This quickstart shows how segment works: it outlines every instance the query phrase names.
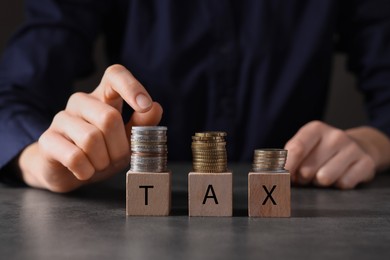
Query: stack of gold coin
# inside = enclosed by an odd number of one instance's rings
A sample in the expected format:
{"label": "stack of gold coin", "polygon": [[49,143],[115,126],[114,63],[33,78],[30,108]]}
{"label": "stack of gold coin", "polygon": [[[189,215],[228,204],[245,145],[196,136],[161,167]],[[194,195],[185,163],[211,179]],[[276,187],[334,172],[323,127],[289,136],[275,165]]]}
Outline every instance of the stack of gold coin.
{"label": "stack of gold coin", "polygon": [[193,168],[194,172],[209,173],[218,173],[227,171],[227,163],[226,142],[225,137],[227,136],[226,132],[201,132],[195,134],[192,138]]}
{"label": "stack of gold coin", "polygon": [[287,150],[281,149],[258,149],[254,151],[253,171],[255,172],[268,171],[284,171],[284,168],[287,156]]}

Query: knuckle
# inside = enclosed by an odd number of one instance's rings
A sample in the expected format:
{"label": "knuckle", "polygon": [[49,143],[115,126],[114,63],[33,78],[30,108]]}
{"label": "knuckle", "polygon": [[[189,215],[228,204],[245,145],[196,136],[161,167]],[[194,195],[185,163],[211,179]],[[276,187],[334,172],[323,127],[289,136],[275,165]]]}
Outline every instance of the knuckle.
{"label": "knuckle", "polygon": [[47,141],[47,134],[48,136],[47,132],[49,131],[46,131],[39,137],[38,142],[38,143],[41,149],[42,147],[44,150],[48,142]]}
{"label": "knuckle", "polygon": [[326,127],[327,125],[321,121],[317,120],[315,120],[310,122],[306,125],[312,130],[315,131],[319,131]]}
{"label": "knuckle", "polygon": [[84,159],[84,155],[82,151],[78,149],[73,149],[73,150],[64,155],[64,166],[70,169],[77,169],[80,164]]}
{"label": "knuckle", "polygon": [[305,180],[311,180],[312,176],[313,178],[314,173],[313,169],[310,167],[308,167],[304,166],[306,167],[301,167],[301,169],[299,171],[299,175]]}
{"label": "knuckle", "polygon": [[325,170],[323,170],[322,173],[316,176],[317,183],[319,186],[326,187],[331,185],[332,183],[332,179],[330,177],[329,173]]}
{"label": "knuckle", "polygon": [[301,141],[298,139],[290,141],[289,141],[287,145],[286,144],[286,149],[287,149],[289,154],[294,154],[296,157],[301,158],[304,154],[305,150],[305,146],[302,141]]}
{"label": "knuckle", "polygon": [[105,154],[99,154],[97,158],[95,158],[94,166],[96,171],[102,171],[109,167],[111,162],[109,156]]}
{"label": "knuckle", "polygon": [[53,119],[53,123],[60,121],[65,117],[66,113],[63,109],[62,111],[60,111],[55,115]]}
{"label": "knuckle", "polygon": [[115,64],[110,66],[106,69],[105,74],[109,76],[111,75],[115,75],[121,73],[126,70],[125,67],[119,64]]}
{"label": "knuckle", "polygon": [[39,149],[42,153],[43,156],[47,157],[51,150],[51,144],[50,137],[51,133],[50,130],[46,130],[39,138],[38,141],[38,145]]}
{"label": "knuckle", "polygon": [[74,93],[69,97],[67,107],[71,106],[77,103],[78,103],[78,101],[83,99],[87,94],[88,96],[88,94],[81,92],[76,92]]}
{"label": "knuckle", "polygon": [[330,146],[339,146],[342,144],[348,143],[349,141],[349,139],[344,131],[340,129],[335,129],[337,128],[333,129],[332,129],[329,135],[328,142]]}
{"label": "knuckle", "polygon": [[122,117],[120,113],[116,110],[112,108],[113,109],[108,109],[103,113],[101,115],[101,126],[104,132],[108,131],[113,128],[115,128],[119,125],[118,124],[122,123]]}
{"label": "knuckle", "polygon": [[110,164],[111,163],[107,160],[101,160],[95,167],[96,170],[98,171],[102,171],[106,169],[107,169]]}
{"label": "knuckle", "polygon": [[375,163],[374,161],[370,156],[366,155],[362,158],[362,162],[363,168],[367,170],[368,171],[374,171],[375,169]]}
{"label": "knuckle", "polygon": [[349,156],[353,156],[355,157],[360,154],[363,153],[364,153],[361,148],[357,143],[353,142],[348,142],[350,143],[346,145],[344,149],[345,153],[349,155]]}
{"label": "knuckle", "polygon": [[366,155],[362,160],[362,171],[363,169],[366,173],[366,176],[364,180],[363,181],[367,182],[373,179],[375,175],[375,172],[376,166],[374,161],[370,156]]}
{"label": "knuckle", "polygon": [[93,152],[93,149],[96,144],[102,139],[100,131],[96,129],[92,129],[92,130],[85,131],[81,141],[81,145],[84,151],[89,152],[89,151]]}

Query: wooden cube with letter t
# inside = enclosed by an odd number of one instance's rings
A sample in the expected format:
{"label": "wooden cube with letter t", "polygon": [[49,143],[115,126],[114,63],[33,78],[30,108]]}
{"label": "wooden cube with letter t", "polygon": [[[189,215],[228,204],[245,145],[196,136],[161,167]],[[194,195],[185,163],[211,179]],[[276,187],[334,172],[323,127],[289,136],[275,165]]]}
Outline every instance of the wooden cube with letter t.
{"label": "wooden cube with letter t", "polygon": [[188,177],[189,197],[189,216],[232,216],[233,208],[233,178],[231,172],[217,173],[206,173],[190,172]]}
{"label": "wooden cube with letter t", "polygon": [[127,192],[126,199],[126,214],[132,216],[165,216],[169,215],[171,206],[171,172],[166,172],[158,173],[136,172],[128,171],[127,175],[126,188]]}

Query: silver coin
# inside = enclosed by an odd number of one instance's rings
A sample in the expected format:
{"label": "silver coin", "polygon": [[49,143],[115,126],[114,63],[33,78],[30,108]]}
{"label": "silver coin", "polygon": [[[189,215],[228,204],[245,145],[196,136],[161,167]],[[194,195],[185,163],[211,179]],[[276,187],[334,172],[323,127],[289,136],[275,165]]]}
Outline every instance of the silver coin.
{"label": "silver coin", "polygon": [[160,135],[158,136],[166,135],[167,131],[165,130],[146,130],[142,131],[136,130],[132,130],[131,133],[133,135]]}
{"label": "silver coin", "polygon": [[165,126],[134,126],[133,125],[132,130],[139,131],[166,131],[167,129],[167,127]]}
{"label": "silver coin", "polygon": [[140,147],[136,147],[131,149],[133,153],[153,153],[157,154],[166,153],[168,152],[167,148],[156,148]]}
{"label": "silver coin", "polygon": [[160,144],[168,142],[167,141],[167,137],[162,137],[154,136],[148,137],[142,136],[144,137],[133,137],[130,139],[131,143],[160,143]]}
{"label": "silver coin", "polygon": [[138,126],[132,128],[130,140],[131,142],[130,150],[131,149],[131,153],[130,170],[138,172],[163,172],[167,170],[167,154],[168,150],[166,145],[167,139],[166,132],[167,134],[167,127],[161,126]]}

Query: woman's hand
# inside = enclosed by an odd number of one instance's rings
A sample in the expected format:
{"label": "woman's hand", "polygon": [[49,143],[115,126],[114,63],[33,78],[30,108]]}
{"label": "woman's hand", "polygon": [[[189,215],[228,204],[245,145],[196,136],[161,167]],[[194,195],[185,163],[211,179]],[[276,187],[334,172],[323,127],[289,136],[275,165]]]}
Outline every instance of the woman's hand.
{"label": "woman's hand", "polygon": [[351,189],[360,183],[367,182],[373,179],[376,171],[389,167],[390,163],[390,139],[378,130],[370,127],[360,127],[344,131],[330,126],[320,121],[314,121],[303,126],[291,140],[287,143],[285,147],[288,151],[288,157],[286,167],[291,173],[293,183],[304,185],[312,183],[318,186],[333,186],[343,189]]}
{"label": "woman's hand", "polygon": [[[113,65],[107,69],[99,86],[91,94],[81,93],[75,93],[69,99],[66,108],[55,116],[49,128],[43,133],[38,142],[34,143],[26,148],[21,154],[18,161],[23,179],[28,185],[39,188],[44,188],[56,192],[67,192],[75,189],[84,184],[105,179],[118,172],[129,165],[130,158],[129,137],[131,126],[136,125],[155,125],[160,122],[162,115],[162,108],[158,103],[154,102],[145,89],[126,68],[120,65]],[[127,124],[123,123],[121,114],[123,101],[129,104],[135,111]]]}

